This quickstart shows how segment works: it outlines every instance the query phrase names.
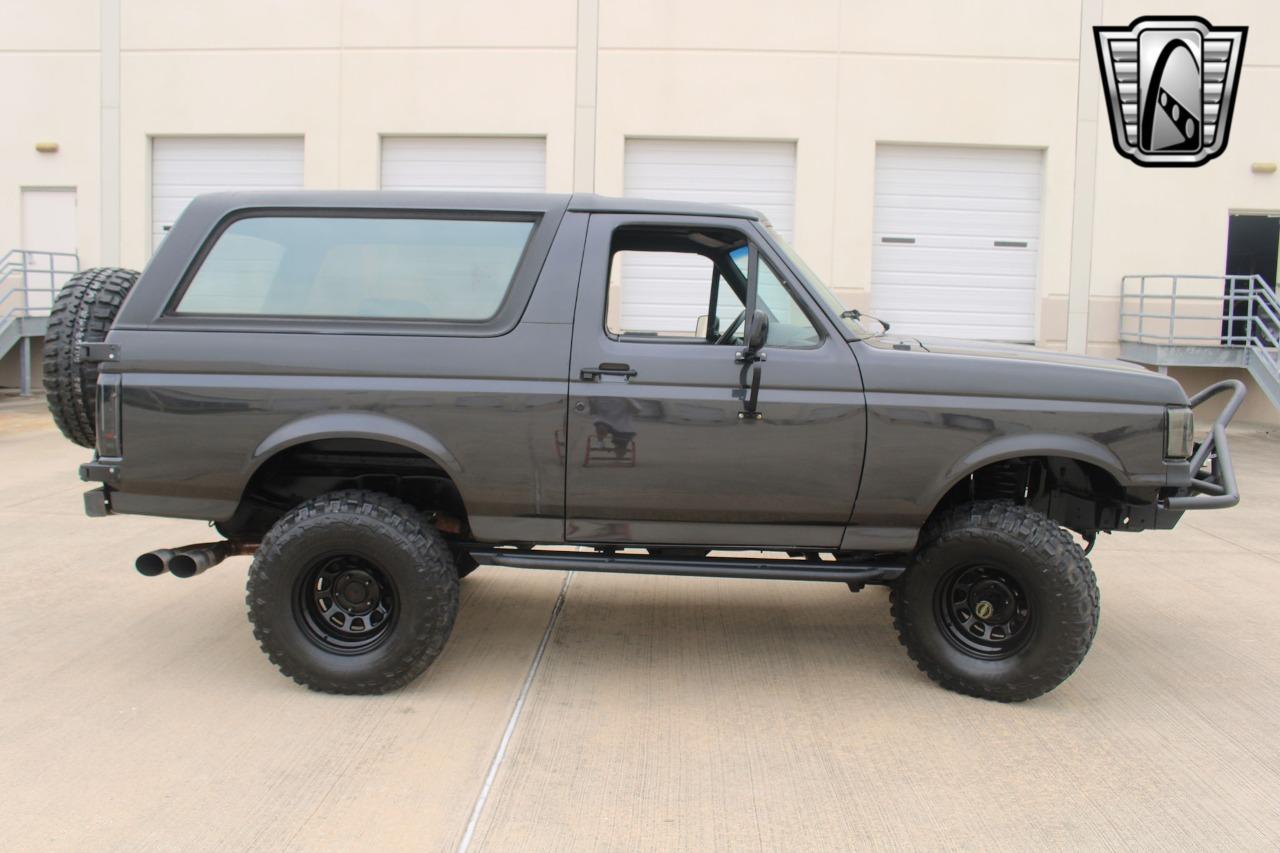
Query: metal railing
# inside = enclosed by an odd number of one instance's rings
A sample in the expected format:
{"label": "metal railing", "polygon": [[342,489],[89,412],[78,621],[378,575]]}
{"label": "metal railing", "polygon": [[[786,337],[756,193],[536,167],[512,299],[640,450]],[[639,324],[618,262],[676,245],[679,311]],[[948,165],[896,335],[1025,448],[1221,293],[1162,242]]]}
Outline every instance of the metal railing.
{"label": "metal railing", "polygon": [[31,392],[30,383],[31,363],[30,340],[32,334],[43,333],[43,327],[33,333],[22,321],[32,318],[47,317],[61,288],[70,277],[79,271],[79,256],[75,253],[36,250],[14,249],[0,256],[0,358],[15,344],[19,347],[19,387],[21,396],[29,396]]}
{"label": "metal railing", "polygon": [[36,250],[14,249],[0,257],[0,328],[16,317],[47,316],[60,289],[69,277],[79,271],[79,259],[76,253]]}
{"label": "metal railing", "polygon": [[1123,275],[1120,320],[1120,340],[1124,342],[1170,346],[1236,348],[1248,350],[1271,373],[1280,379],[1280,298],[1260,275],[1161,275]]}

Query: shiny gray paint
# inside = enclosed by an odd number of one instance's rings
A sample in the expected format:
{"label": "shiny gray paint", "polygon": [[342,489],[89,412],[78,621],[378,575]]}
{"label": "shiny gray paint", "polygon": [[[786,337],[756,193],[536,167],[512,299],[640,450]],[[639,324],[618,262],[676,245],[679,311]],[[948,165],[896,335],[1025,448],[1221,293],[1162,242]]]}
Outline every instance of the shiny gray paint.
{"label": "shiny gray paint", "polygon": [[[108,341],[120,349],[120,362],[103,368],[123,375],[124,458],[109,485],[113,511],[220,520],[230,518],[252,473],[275,453],[309,440],[339,437],[376,438],[422,452],[448,473],[461,491],[476,538],[482,541],[577,542],[909,550],[930,511],[953,484],[985,464],[1014,456],[1060,455],[1097,465],[1126,487],[1182,486],[1191,478],[1186,465],[1162,460],[1164,409],[1187,401],[1176,381],[1124,365],[1024,348],[908,339],[859,339],[810,294],[748,210],[583,196],[328,192],[223,194],[201,197],[180,218],[123,308]],[[507,305],[490,327],[437,328],[429,324],[171,317],[164,307],[220,223],[244,210],[520,212],[541,218]],[[759,423],[738,420],[740,371],[730,347],[617,341],[604,332],[605,269],[610,229],[621,222],[675,221],[739,228],[757,241],[821,331],[822,345],[811,349],[766,348]],[[586,447],[598,421],[629,412],[636,452],[634,465],[587,465]],[[630,382],[614,377],[584,382],[578,371],[607,362],[626,362],[638,372]]]}
{"label": "shiny gray paint", "polygon": [[[633,542],[774,547],[838,547],[857,490],[865,438],[864,399],[855,359],[845,340],[816,312],[806,293],[793,293],[817,322],[824,339],[817,348],[768,350],[759,402],[762,421],[739,419],[741,365],[735,363],[736,348],[699,342],[615,339],[605,332],[605,296],[612,231],[623,225],[689,225],[736,230],[759,241],[760,233],[744,222],[720,218],[640,214],[598,214],[592,217],[583,263],[574,327],[567,456],[567,539],[576,542]],[[588,455],[587,444],[596,434],[596,423],[625,420],[625,431],[633,433],[634,458],[613,459],[607,454]],[[625,363],[637,372],[631,380],[607,376],[585,382],[579,371],[604,363]],[[762,255],[777,268],[781,261],[766,244]]]}
{"label": "shiny gray paint", "polygon": [[1175,381],[1143,370],[1036,350],[974,344],[944,346],[925,341],[910,350],[896,349],[890,343],[875,339],[853,343],[866,387],[868,414],[868,450],[862,488],[845,539],[845,547],[897,550],[913,547],[920,526],[950,487],[974,470],[1003,459],[1037,455],[1060,456],[1094,464],[1111,474],[1122,486],[1163,487],[1185,466],[1169,466],[1163,459],[1164,415],[1167,404],[1185,404],[1185,395]]}

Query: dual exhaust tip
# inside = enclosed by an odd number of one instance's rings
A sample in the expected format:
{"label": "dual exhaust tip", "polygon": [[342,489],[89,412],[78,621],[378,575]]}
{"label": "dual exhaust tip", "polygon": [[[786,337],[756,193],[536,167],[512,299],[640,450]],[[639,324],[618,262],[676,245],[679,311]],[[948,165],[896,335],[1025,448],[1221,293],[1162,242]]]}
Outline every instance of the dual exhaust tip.
{"label": "dual exhaust tip", "polygon": [[222,562],[229,557],[253,552],[257,546],[225,541],[191,545],[176,549],[161,549],[142,554],[135,560],[135,568],[141,574],[148,577],[155,577],[167,572],[184,579],[193,577]]}

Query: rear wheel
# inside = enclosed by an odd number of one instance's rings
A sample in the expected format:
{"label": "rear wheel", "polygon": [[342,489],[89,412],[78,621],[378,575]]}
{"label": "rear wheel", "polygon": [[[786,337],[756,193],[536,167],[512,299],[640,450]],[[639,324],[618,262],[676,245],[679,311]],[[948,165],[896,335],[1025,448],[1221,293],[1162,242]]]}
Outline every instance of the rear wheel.
{"label": "rear wheel", "polygon": [[246,600],[256,639],[281,672],[312,689],[332,693],[380,693],[405,685],[423,672],[441,652],[451,632],[458,605],[457,577],[446,544],[416,509],[397,499],[373,491],[351,490],[330,493],[308,501],[283,516],[265,536],[250,569]]}
{"label": "rear wheel", "polygon": [[1055,688],[1074,672],[1088,651],[1098,626],[1099,594],[1090,562],[1068,533],[1045,516],[1029,508],[1005,502],[979,502],[952,509],[928,525],[914,559],[891,593],[892,615],[901,641],[923,672],[948,689],[983,698],[1009,702],[1031,699]]}
{"label": "rear wheel", "polygon": [[50,311],[43,350],[43,381],[48,406],[55,422],[66,438],[77,444],[91,448],[95,445],[97,364],[85,361],[80,350],[83,344],[100,342],[105,339],[125,298],[139,276],[138,271],[105,267],[85,270],[71,277],[61,290]]}

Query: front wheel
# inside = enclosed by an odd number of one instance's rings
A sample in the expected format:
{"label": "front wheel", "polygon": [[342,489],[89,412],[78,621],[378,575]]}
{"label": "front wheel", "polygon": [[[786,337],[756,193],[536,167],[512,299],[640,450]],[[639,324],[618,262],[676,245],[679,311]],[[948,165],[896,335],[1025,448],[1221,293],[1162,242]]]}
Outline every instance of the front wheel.
{"label": "front wheel", "polygon": [[1062,528],[1035,510],[1006,502],[990,501],[962,505],[943,514],[926,528],[917,553],[891,593],[892,616],[901,641],[923,672],[946,688],[969,695],[1006,702],[1023,701],[1052,690],[1073,673],[1089,650],[1099,622],[1099,594],[1091,565],[1081,549]]}
{"label": "front wheel", "polygon": [[305,502],[282,517],[264,537],[250,570],[247,591],[248,615],[261,646],[281,672],[313,690],[334,693],[378,694],[405,685],[421,674],[441,652],[451,632],[458,605],[458,579],[445,543],[412,506],[389,496],[372,491],[352,490],[329,493]]}

